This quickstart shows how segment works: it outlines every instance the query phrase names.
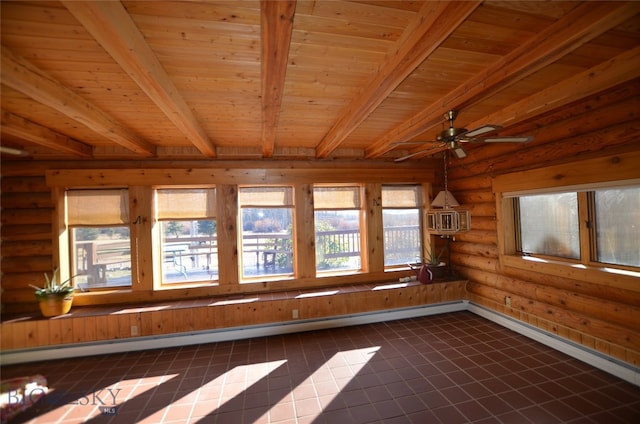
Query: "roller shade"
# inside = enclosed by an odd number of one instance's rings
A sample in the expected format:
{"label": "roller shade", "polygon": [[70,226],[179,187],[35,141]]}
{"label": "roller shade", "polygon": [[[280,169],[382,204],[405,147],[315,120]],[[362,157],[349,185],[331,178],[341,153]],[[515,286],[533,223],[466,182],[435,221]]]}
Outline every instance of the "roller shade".
{"label": "roller shade", "polygon": [[345,186],[343,187],[314,187],[314,205],[315,209],[360,209],[360,189],[356,186]]}
{"label": "roller shade", "polygon": [[293,206],[293,191],[291,187],[241,187],[239,193],[239,202],[241,207],[258,207]]}
{"label": "roller shade", "polygon": [[168,220],[199,219],[216,218],[216,192],[215,188],[208,188],[206,189],[163,189],[157,190],[156,195],[157,215],[158,219]]}
{"label": "roller shade", "polygon": [[71,190],[67,191],[67,219],[69,225],[120,225],[129,223],[129,201],[127,189],[106,189],[104,190]]}
{"label": "roller shade", "polygon": [[392,185],[386,185],[382,187],[382,207],[399,208],[418,208],[420,205],[420,193],[419,186],[400,185],[396,186]]}

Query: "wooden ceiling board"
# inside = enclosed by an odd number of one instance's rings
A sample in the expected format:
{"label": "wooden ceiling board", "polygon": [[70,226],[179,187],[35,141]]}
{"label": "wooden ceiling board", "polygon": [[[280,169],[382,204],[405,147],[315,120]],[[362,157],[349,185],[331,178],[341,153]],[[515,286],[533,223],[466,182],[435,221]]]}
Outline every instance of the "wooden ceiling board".
{"label": "wooden ceiling board", "polygon": [[54,131],[93,146],[104,145],[110,145],[113,143],[73,119],[62,114],[49,107],[33,101],[20,93],[3,86],[2,103],[2,110],[9,112],[35,123],[46,127]]}
{"label": "wooden ceiling board", "polygon": [[58,25],[75,25],[77,22],[68,12],[61,3],[54,1],[49,2],[45,1],[3,1],[0,5],[2,15],[3,25],[5,19],[9,22],[13,20],[22,20],[35,23],[40,23],[44,24],[51,23]]}
{"label": "wooden ceiling board", "polygon": [[499,1],[489,0],[484,3],[492,7],[496,7],[515,12],[525,14],[530,14],[544,16],[550,18],[558,19],[565,15],[577,6],[581,2],[577,1],[564,1],[548,2],[526,1],[498,0]]}
{"label": "wooden ceiling board", "polygon": [[146,1],[123,1],[123,5],[131,15],[145,15],[157,17],[180,18],[194,20],[200,20],[212,22],[228,22],[242,24],[251,24],[259,21],[260,11],[260,5],[259,0],[252,1],[245,0],[241,1],[216,1],[212,2],[192,1],[170,1],[166,2]]}
{"label": "wooden ceiling board", "polygon": [[396,8],[399,2],[382,2],[379,4],[368,4],[364,2],[358,2],[336,1],[332,2],[312,1],[305,0],[297,2],[296,9],[296,17],[300,16],[309,15],[340,20],[350,23],[356,22],[362,24],[366,24],[379,27],[382,21],[386,27],[404,28],[413,17],[418,8],[412,11]]}
{"label": "wooden ceiling board", "polygon": [[[133,67],[131,51],[104,48],[87,19],[71,13],[76,7],[56,1],[6,1],[0,3],[2,48],[22,58],[49,77],[60,90],[69,90],[93,106],[95,111],[155,148],[160,158],[204,158],[190,137],[200,128],[224,159],[259,157],[272,151],[274,159],[308,158],[314,150],[322,157],[390,160],[384,152],[397,133],[403,139],[431,140],[442,127],[444,111],[460,107],[459,125],[476,124],[522,103],[528,122],[533,122],[527,110],[543,107],[542,120],[553,111],[530,100],[549,87],[561,87],[557,97],[575,100],[569,84],[561,83],[640,46],[640,3],[590,2],[485,1],[480,4],[433,3],[398,1],[296,1],[287,58],[276,71],[282,85],[278,99],[264,95],[263,38],[263,3],[259,1],[122,1],[122,6],[134,24],[125,31],[114,22],[105,23],[115,38],[133,29],[142,35],[142,47],[160,64],[161,72],[154,70],[148,83],[160,87],[166,82],[175,87],[171,101],[147,93],[141,82],[145,70]],[[2,109],[94,147],[94,158],[141,158],[110,139],[94,124],[87,125],[2,83]],[[569,38],[576,32],[576,42],[557,55],[556,44],[541,38],[553,24]],[[512,64],[515,52],[534,38],[549,51],[535,52],[523,51],[514,59],[527,65],[521,70]],[[68,157],[70,153],[23,142],[38,157]],[[186,131],[166,113],[175,108],[194,116]],[[263,146],[265,108],[276,112],[269,121],[273,148]],[[423,56],[408,55],[402,44],[410,42],[429,52]],[[584,13],[590,9],[602,11],[603,24],[593,23],[597,13]],[[6,134],[4,142],[19,143],[15,136]],[[392,83],[381,90],[370,82]],[[578,21],[593,26],[583,32]],[[607,67],[632,65],[615,61]],[[270,40],[275,49],[285,47]],[[529,54],[536,54],[536,60],[528,61]],[[182,98],[184,107],[174,102]]]}

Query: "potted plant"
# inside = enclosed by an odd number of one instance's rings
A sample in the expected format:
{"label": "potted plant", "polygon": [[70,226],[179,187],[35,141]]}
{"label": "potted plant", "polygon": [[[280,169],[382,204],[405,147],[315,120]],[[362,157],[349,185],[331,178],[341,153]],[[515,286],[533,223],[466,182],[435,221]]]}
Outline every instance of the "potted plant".
{"label": "potted plant", "polygon": [[41,312],[44,317],[51,317],[61,315],[68,313],[72,305],[75,288],[71,285],[71,280],[75,277],[71,277],[63,282],[58,282],[58,268],[53,271],[51,279],[45,272],[45,283],[44,287],[31,286],[35,289],[35,296],[38,301]]}
{"label": "potted plant", "polygon": [[424,263],[425,267],[430,271],[431,275],[431,280],[438,280],[446,278],[447,274],[447,264],[441,260],[443,254],[445,249],[443,247],[437,255],[434,250],[429,251],[429,254]]}
{"label": "potted plant", "polygon": [[431,283],[435,280],[445,279],[447,275],[447,264],[440,260],[445,250],[443,249],[437,254],[433,250],[428,252],[428,257],[422,258],[422,262],[418,266],[412,267],[416,272],[418,281],[425,284]]}

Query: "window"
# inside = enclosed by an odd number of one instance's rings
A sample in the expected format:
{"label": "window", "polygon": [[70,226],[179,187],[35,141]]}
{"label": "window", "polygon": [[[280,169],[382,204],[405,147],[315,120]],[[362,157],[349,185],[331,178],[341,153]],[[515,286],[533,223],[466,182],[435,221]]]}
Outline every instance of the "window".
{"label": "window", "polygon": [[595,217],[595,243],[596,247],[595,260],[599,262],[618,265],[640,267],[640,187],[629,187],[620,189],[598,190],[594,192],[593,203],[594,209],[592,213]]}
{"label": "window", "polygon": [[384,242],[384,266],[404,265],[417,262],[421,259],[422,245],[421,214],[421,186],[411,185],[382,185],[382,206]]}
{"label": "window", "polygon": [[161,242],[159,247],[162,260],[162,284],[218,280],[218,250],[216,232],[217,228],[216,215],[216,188],[198,188],[196,189],[160,189],[156,191],[156,206]]}
{"label": "window", "polygon": [[241,244],[242,248],[242,274],[244,278],[268,275],[286,275],[293,274],[293,187],[239,187],[239,204],[241,212],[242,238]]}
{"label": "window", "polygon": [[528,196],[522,196],[518,198],[516,207],[519,212],[519,251],[525,254],[538,254],[573,259],[580,259],[580,247],[578,217],[578,202],[576,193],[562,193],[558,194],[548,194]]}
{"label": "window", "polygon": [[640,187],[623,187],[556,193],[551,194],[521,195],[514,198],[516,251],[527,256],[547,256],[580,261],[586,264],[640,267]]}
{"label": "window", "polygon": [[350,186],[314,186],[314,214],[316,257],[316,271],[320,272],[333,271],[346,271],[361,270],[361,260],[361,187],[352,185]]}
{"label": "window", "polygon": [[[499,265],[504,268],[538,273],[617,288],[637,290],[640,273],[640,202],[640,181],[637,168],[638,152],[596,157],[495,176],[492,180],[492,190],[496,197],[497,234]],[[550,237],[556,240],[552,243],[543,243]]]}
{"label": "window", "polygon": [[131,286],[131,246],[129,222],[129,202],[127,189],[105,189],[101,190],[68,190],[66,194],[67,200],[67,220],[69,227],[69,242],[71,254],[71,273],[76,276],[75,285],[83,290],[127,286]]}

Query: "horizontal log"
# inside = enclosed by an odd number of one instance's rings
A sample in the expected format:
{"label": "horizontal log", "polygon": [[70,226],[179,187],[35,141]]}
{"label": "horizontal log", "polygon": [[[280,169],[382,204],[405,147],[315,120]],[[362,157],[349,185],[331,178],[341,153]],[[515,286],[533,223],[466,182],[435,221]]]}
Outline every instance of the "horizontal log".
{"label": "horizontal log", "polygon": [[38,271],[45,272],[49,272],[53,269],[51,256],[32,256],[28,257],[2,257],[0,261],[2,272],[7,274],[11,273],[32,272]]}
{"label": "horizontal log", "polygon": [[542,285],[552,287],[563,289],[573,293],[587,295],[607,300],[634,305],[640,304],[640,291],[633,291],[601,284],[594,283],[568,278],[564,278],[553,275],[535,272],[519,268],[509,267],[504,267],[502,272],[505,276],[514,278],[519,280],[535,282]]}
{"label": "horizontal log", "polygon": [[473,229],[473,216],[471,220],[471,225],[472,229],[470,231],[458,233],[452,238],[456,241],[485,244],[490,245],[497,246],[497,237],[495,231],[479,230]]}
{"label": "horizontal log", "polygon": [[520,321],[548,332],[553,333],[567,340],[587,346],[606,355],[619,359],[635,366],[640,365],[640,352],[631,348],[626,348],[602,339],[597,339],[589,335],[552,321],[542,318],[505,306],[503,301],[499,303],[493,300],[481,296],[474,293],[468,292],[468,299],[475,304],[494,310]]}
{"label": "horizontal log", "polygon": [[464,242],[459,240],[451,244],[450,247],[452,254],[467,255],[485,257],[496,259],[498,258],[498,248],[494,245],[489,245],[480,243]]}
{"label": "horizontal log", "polygon": [[481,284],[470,282],[466,285],[468,291],[497,302],[507,295],[511,296],[511,304],[513,308],[571,328],[597,338],[600,338],[627,348],[640,350],[640,338],[634,327],[617,325],[600,319],[593,315],[578,312],[565,308],[547,304],[543,302],[527,298],[522,298],[516,295]]}
{"label": "horizontal log", "polygon": [[[3,273],[2,278],[2,287],[5,292],[3,294],[3,298],[10,290],[17,289],[23,289],[32,285],[40,287],[44,284],[45,281],[43,272],[20,272],[18,273]],[[50,270],[47,270],[48,274],[51,275]],[[6,302],[7,298],[2,301]]]}
{"label": "horizontal log", "polygon": [[16,225],[7,223],[7,224],[0,226],[0,230],[3,242],[5,241],[18,240],[22,241],[33,240],[45,240],[52,241],[52,228],[51,223],[45,224]]}
{"label": "horizontal log", "polygon": [[452,262],[459,266],[463,267],[467,267],[497,274],[499,263],[496,258],[476,256],[464,254],[460,254],[456,252],[452,252],[451,258]]}
{"label": "horizontal log", "polygon": [[[631,121],[590,133],[562,139],[562,143],[552,141],[544,143],[534,142],[529,145],[507,155],[493,157],[490,164],[492,173],[497,174],[508,172],[521,171],[574,161],[577,157],[600,156],[611,153],[613,148],[627,146],[631,151],[637,149],[637,136],[640,131],[640,121]],[[458,178],[471,175],[475,172],[482,172],[483,165],[478,166],[469,166],[456,172],[451,172],[452,178]]]}
{"label": "horizontal log", "polygon": [[1,197],[0,204],[3,209],[17,209],[40,208],[52,208],[52,201],[50,192],[32,192],[30,193],[3,193]]}
{"label": "horizontal log", "polygon": [[0,221],[3,225],[17,225],[50,224],[52,220],[52,209],[42,208],[44,209],[3,209]]}
{"label": "horizontal log", "polygon": [[[533,149],[528,157],[539,166],[544,166],[540,161],[541,156],[535,154],[536,149],[544,145],[566,140],[638,120],[640,107],[640,99],[631,94],[640,94],[640,83],[627,85],[620,91],[627,97],[613,100],[607,93],[594,97],[592,101],[585,105],[581,104],[573,109],[560,109],[557,113],[553,113],[546,121],[542,121],[544,125],[544,132],[538,132],[536,127],[526,128],[515,128],[520,134],[535,133],[536,141],[523,145],[505,143],[499,146],[491,146],[491,149],[483,148],[474,149],[465,161],[451,162],[451,174],[457,178],[499,172],[503,169],[502,162],[517,154],[521,155],[521,159],[526,159],[525,151]],[[561,154],[570,157],[578,151],[568,151],[563,148]],[[612,145],[618,144],[620,140],[609,138]],[[519,134],[512,130],[501,135]],[[555,160],[559,157],[547,156],[547,160]],[[598,100],[606,100],[606,104],[598,104]],[[530,162],[519,162],[524,165]],[[599,109],[594,111],[591,107]],[[579,145],[572,148],[578,149]],[[497,157],[500,163],[496,163]]]}
{"label": "horizontal log", "polygon": [[[2,177],[0,185],[3,193],[26,193],[43,192],[47,193],[50,192],[50,188],[46,184],[44,174],[41,176],[30,176],[18,177],[6,176],[5,171],[6,164],[3,161],[2,166]],[[25,167],[24,163],[22,166]]]}
{"label": "horizontal log", "polygon": [[487,231],[495,233],[497,230],[497,223],[496,216],[480,216],[472,215],[471,224],[471,229],[474,230]]}
{"label": "horizontal log", "polygon": [[480,203],[495,203],[495,195],[489,190],[481,190],[463,191],[459,190],[454,193],[455,198],[463,205],[473,204]]}
{"label": "horizontal log", "polygon": [[[482,271],[465,268],[463,272],[468,280],[496,290],[502,293],[509,293],[520,297],[522,301],[529,300],[537,301],[553,306],[570,310],[630,328],[640,328],[640,305],[602,299],[592,296],[580,294],[566,290],[511,278],[492,275]],[[502,302],[505,295],[501,295],[497,300]]]}
{"label": "horizontal log", "polygon": [[2,258],[17,257],[31,256],[52,255],[52,244],[51,240],[40,240],[36,241],[4,241],[2,244]]}
{"label": "horizontal log", "polygon": [[479,203],[465,204],[461,206],[470,211],[472,218],[473,223],[473,218],[478,217],[489,217],[496,218],[496,206],[495,202],[492,203]]}
{"label": "horizontal log", "polygon": [[450,191],[454,193],[458,191],[475,191],[473,190],[482,191],[491,191],[492,184],[490,175],[479,175],[471,177],[456,177],[450,172],[450,178],[448,186]]}

